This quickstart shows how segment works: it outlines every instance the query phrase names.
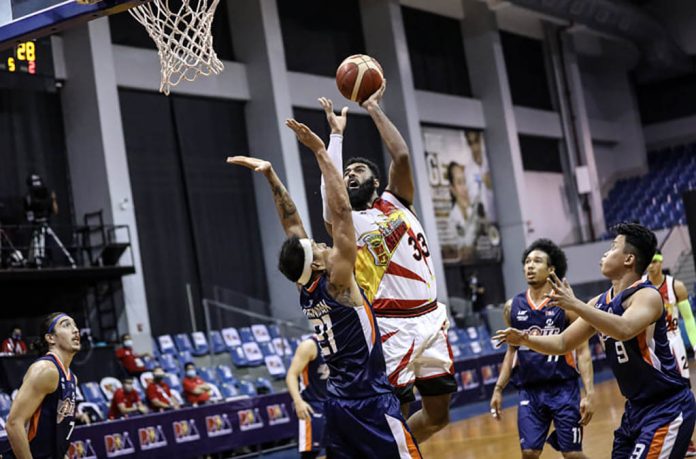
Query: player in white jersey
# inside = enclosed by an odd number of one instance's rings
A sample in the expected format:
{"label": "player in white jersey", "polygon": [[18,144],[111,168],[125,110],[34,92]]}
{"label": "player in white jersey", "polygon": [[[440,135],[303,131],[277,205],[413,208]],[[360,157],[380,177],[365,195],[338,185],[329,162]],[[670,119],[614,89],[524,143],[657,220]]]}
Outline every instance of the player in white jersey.
{"label": "player in white jersey", "polygon": [[[414,187],[408,146],[398,131],[381,109],[380,104],[387,83],[362,104],[374,122],[391,156],[387,186],[380,196],[377,191],[380,187],[380,171],[374,163],[364,158],[353,158],[348,160],[344,169],[344,179],[351,202],[358,252],[355,268],[357,281],[373,305],[381,333],[388,377],[391,384],[395,387],[405,413],[410,402],[414,400],[413,385],[417,388],[422,397],[423,407],[408,418],[408,424],[418,442],[422,443],[449,423],[449,405],[451,394],[456,391],[452,354],[447,338],[448,321],[445,306],[437,301],[437,284],[426,237],[413,207]],[[328,151],[332,161],[340,170],[343,166],[342,149],[342,135],[346,125],[346,107],[338,117],[333,111],[332,101],[321,97],[320,102],[325,111],[332,132]],[[324,216],[327,228],[331,234],[331,221],[324,205]]]}

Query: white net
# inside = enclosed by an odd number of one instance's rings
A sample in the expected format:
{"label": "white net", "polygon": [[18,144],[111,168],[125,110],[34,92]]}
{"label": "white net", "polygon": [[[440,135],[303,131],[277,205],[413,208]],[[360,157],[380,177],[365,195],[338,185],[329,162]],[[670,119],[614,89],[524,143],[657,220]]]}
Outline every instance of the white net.
{"label": "white net", "polygon": [[224,65],[217,56],[213,47],[212,23],[219,0],[212,0],[209,5],[207,0],[154,0],[129,10],[132,16],[142,24],[156,44],[161,63],[161,78],[160,91],[168,95],[171,88],[184,80],[193,81],[200,75],[208,76],[212,74],[217,75],[224,69]]}

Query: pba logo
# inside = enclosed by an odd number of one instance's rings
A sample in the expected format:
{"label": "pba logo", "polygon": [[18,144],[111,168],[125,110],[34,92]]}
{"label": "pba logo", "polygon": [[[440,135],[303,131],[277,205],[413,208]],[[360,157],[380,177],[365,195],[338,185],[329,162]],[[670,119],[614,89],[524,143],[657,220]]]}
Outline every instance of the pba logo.
{"label": "pba logo", "polygon": [[206,418],[206,425],[208,437],[216,437],[229,434],[232,432],[232,427],[227,414],[218,415],[208,416]]}
{"label": "pba logo", "polygon": [[66,455],[68,459],[97,459],[97,456],[91,444],[91,440],[87,439],[86,441],[73,441],[70,445],[68,451]]}
{"label": "pba logo", "polygon": [[140,446],[143,451],[159,448],[167,445],[167,441],[163,431],[161,425],[157,425],[157,427],[151,426],[139,429],[138,432]]}
{"label": "pba logo", "polygon": [[496,365],[485,365],[481,367],[482,380],[484,384],[490,384],[496,382],[498,377],[496,367]]}
{"label": "pba logo", "polygon": [[479,387],[479,382],[477,373],[473,370],[465,370],[460,373],[463,389],[468,390],[473,389]]}
{"label": "pba logo", "polygon": [[195,422],[192,418],[188,420],[176,421],[172,423],[176,442],[181,443],[199,440],[200,439],[200,435],[196,427]]}
{"label": "pba logo", "polygon": [[116,457],[131,454],[135,452],[135,449],[127,431],[122,434],[117,433],[104,436],[105,446],[107,457]]}
{"label": "pba logo", "polygon": [[281,403],[282,404],[277,404],[267,405],[266,409],[269,420],[269,424],[272,425],[280,424],[289,422],[290,420],[285,404]]}
{"label": "pba logo", "polygon": [[251,409],[238,411],[238,415],[240,427],[241,430],[244,431],[255,429],[262,427],[264,424],[259,412],[258,408],[254,408],[256,409]]}

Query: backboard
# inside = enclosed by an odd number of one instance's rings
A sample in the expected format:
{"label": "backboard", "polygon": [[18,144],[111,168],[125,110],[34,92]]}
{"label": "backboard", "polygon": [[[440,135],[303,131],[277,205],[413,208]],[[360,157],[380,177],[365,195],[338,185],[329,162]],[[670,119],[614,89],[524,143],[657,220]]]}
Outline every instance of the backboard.
{"label": "backboard", "polygon": [[0,50],[8,49],[25,41],[52,34],[60,31],[100,17],[121,12],[143,3],[148,0],[103,0],[93,4],[81,4],[73,0],[0,0]]}

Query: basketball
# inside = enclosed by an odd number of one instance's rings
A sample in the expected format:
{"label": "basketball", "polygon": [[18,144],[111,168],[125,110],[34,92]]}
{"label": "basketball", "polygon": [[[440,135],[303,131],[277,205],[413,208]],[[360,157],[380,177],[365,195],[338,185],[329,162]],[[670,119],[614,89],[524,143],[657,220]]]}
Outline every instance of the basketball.
{"label": "basketball", "polygon": [[336,73],[336,80],[337,86],[341,94],[349,100],[361,103],[367,99],[381,87],[383,80],[382,66],[373,58],[367,55],[357,54],[346,58],[339,66]]}

